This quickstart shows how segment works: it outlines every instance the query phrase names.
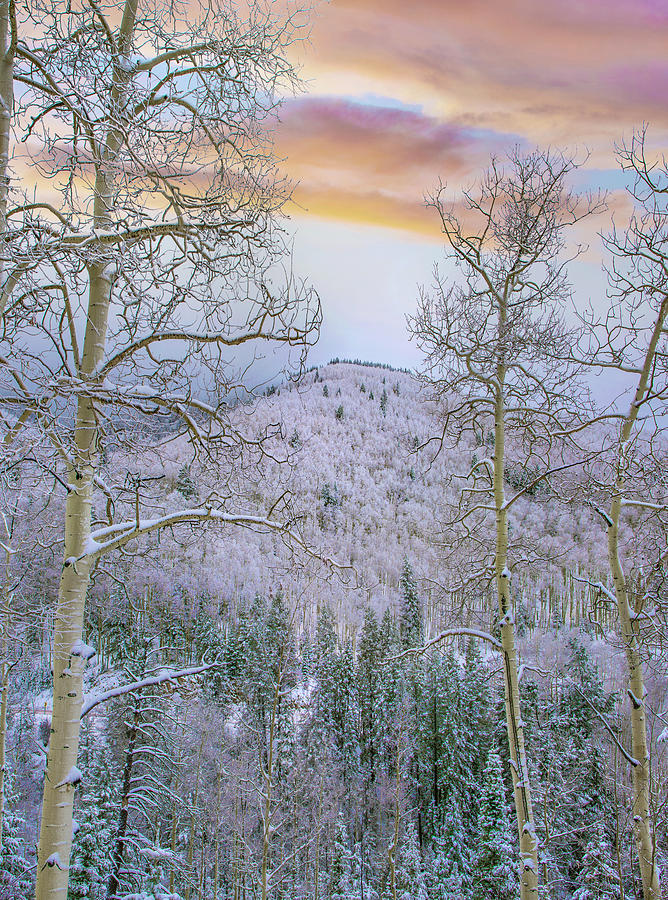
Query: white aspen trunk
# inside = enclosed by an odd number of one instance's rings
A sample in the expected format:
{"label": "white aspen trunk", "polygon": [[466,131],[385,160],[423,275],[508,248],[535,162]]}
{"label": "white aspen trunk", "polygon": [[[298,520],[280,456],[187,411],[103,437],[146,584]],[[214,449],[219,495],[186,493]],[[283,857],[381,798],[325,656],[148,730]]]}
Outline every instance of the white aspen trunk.
{"label": "white aspen trunk", "polygon": [[[82,638],[85,604],[91,565],[86,557],[76,563],[69,561],[84,556],[90,531],[94,479],[98,466],[98,433],[96,412],[93,404],[85,394],[78,399],[74,436],[74,463],[68,471],[68,493],[65,515],[64,563],[54,624],[53,671],[54,684],[53,711],[42,806],[36,882],[36,900],[67,900],[72,839],[74,784],[79,745],[85,659],[72,654],[73,646]],[[102,257],[89,267],[89,301],[79,378],[85,383],[103,360],[111,299],[111,278],[107,260]],[[121,143],[119,132],[110,126],[95,179],[94,226],[102,230],[111,224],[113,208],[113,183],[105,168],[113,162]],[[139,0],[126,0],[117,43],[119,52],[124,53],[130,48]],[[125,73],[115,69],[110,90],[110,106],[113,122],[122,102]]]}
{"label": "white aspen trunk", "polygon": [[[496,516],[496,557],[495,561],[497,596],[500,619],[504,666],[505,707],[520,852],[520,872],[521,900],[538,900],[538,871],[537,844],[531,797],[529,774],[525,748],[519,693],[517,655],[515,645],[515,619],[510,593],[510,575],[507,564],[508,538],[508,522],[504,488],[505,436],[505,410],[504,387],[506,368],[501,345],[497,374],[495,413],[494,488]],[[505,308],[502,303],[499,312],[499,342],[504,345]]]}
{"label": "white aspen trunk", "polygon": [[2,595],[2,644],[0,648],[0,781],[0,848],[2,847],[4,812],[4,801],[6,766],[6,750],[7,714],[9,683],[9,643],[10,617],[11,613],[8,594],[10,553],[6,550],[5,559],[5,574]]}
{"label": "white aspen trunk", "polygon": [[619,553],[619,526],[628,464],[627,451],[640,406],[646,397],[658,345],[668,313],[668,296],[660,307],[646,354],[633,402],[621,427],[615,485],[609,513],[607,536],[609,565],[613,580],[622,638],[624,644],[628,673],[628,691],[631,707],[632,754],[639,764],[633,767],[633,825],[643,890],[643,900],[661,900],[660,872],[656,858],[656,850],[650,802],[650,756],[645,707],[645,691],[641,652],[641,639],[636,621],[629,605],[629,589]]}
{"label": "white aspen trunk", "polygon": [[388,849],[388,855],[390,882],[390,889],[392,900],[397,900],[396,879],[396,862],[398,850],[400,814],[399,803],[400,773],[400,745],[402,734],[402,730],[400,730],[397,742],[396,772],[395,783],[394,810],[394,818],[393,839]]}
{"label": "white aspen trunk", "polygon": [[282,663],[278,676],[272,704],[267,753],[267,765],[262,774],[264,786],[263,831],[261,874],[261,900],[267,900],[268,894],[268,882],[272,832],[271,823],[272,809],[271,811],[273,776],[275,729],[283,671]]}
{"label": "white aspen trunk", "polygon": [[[4,237],[6,229],[6,219],[9,189],[9,159],[12,117],[13,113],[13,84],[16,35],[15,30],[15,0],[0,0],[0,236]],[[4,289],[0,295],[0,318],[2,317],[9,293]],[[4,281],[5,261],[3,252],[0,258],[0,286]]]}
{"label": "white aspen trunk", "polygon": [[[14,99],[14,68],[17,33],[15,0],[0,0],[0,241],[5,236],[7,220],[7,210],[10,183],[9,162]],[[5,281],[6,263],[4,248],[0,253],[0,320],[2,320],[9,297],[17,281],[16,274]]]}

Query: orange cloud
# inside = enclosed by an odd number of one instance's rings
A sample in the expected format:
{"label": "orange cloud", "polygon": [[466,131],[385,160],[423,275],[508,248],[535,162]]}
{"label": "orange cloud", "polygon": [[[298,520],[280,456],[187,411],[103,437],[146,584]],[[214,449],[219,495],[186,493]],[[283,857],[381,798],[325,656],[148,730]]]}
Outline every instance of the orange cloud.
{"label": "orange cloud", "polygon": [[658,0],[564,0],[557,4],[532,0],[415,0],[334,0],[319,8],[304,69],[312,97],[287,103],[278,134],[279,152],[286,156],[288,173],[298,181],[297,200],[320,214],[365,221],[404,221],[404,228],[423,230],[422,196],[443,176],[455,187],[473,179],[486,167],[491,152],[500,153],[515,143],[590,149],[589,166],[603,171],[615,169],[614,144],[644,120],[651,124],[650,138],[659,149],[668,145],[668,8]]}
{"label": "orange cloud", "polygon": [[448,179],[454,191],[473,179],[488,162],[490,150],[504,151],[509,142],[501,137],[462,128],[412,110],[382,107],[334,98],[305,98],[285,104],[277,135],[279,152],[286,157],[285,168],[297,182],[295,202],[316,214],[433,232],[436,220],[425,210],[423,196],[435,188],[439,179]]}

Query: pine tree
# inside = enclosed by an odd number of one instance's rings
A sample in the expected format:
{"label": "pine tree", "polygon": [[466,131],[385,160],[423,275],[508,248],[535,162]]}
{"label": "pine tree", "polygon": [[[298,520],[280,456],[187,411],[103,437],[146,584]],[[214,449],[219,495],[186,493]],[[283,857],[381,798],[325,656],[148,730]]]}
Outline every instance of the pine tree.
{"label": "pine tree", "polygon": [[109,750],[92,747],[92,758],[87,767],[83,789],[76,815],[79,828],[74,841],[70,872],[69,900],[103,900],[107,892],[107,884],[111,868],[111,852],[115,831],[116,808],[119,792],[118,775]]}
{"label": "pine tree", "polygon": [[586,847],[582,867],[579,874],[578,881],[579,886],[573,895],[573,900],[609,900],[620,897],[620,881],[613,857],[613,849],[606,834],[603,823],[599,821]]}
{"label": "pine tree", "polygon": [[371,608],[367,606],[361,631],[358,655],[357,678],[357,693],[360,718],[359,730],[360,740],[360,762],[363,781],[363,799],[362,812],[364,829],[368,829],[372,811],[368,808],[369,798],[374,796],[371,787],[376,780],[380,759],[379,737],[382,731],[380,700],[380,642],[380,631],[376,615]]}
{"label": "pine tree", "polygon": [[354,866],[353,855],[349,847],[347,831],[341,814],[338,814],[332,860],[330,866],[330,873],[329,890],[330,900],[356,900],[354,892],[353,877],[353,870]]}
{"label": "pine tree", "polygon": [[490,750],[482,781],[479,804],[477,846],[473,867],[473,900],[488,900],[491,896],[498,900],[517,900],[519,885],[516,861],[516,853],[511,841],[511,833],[500,759],[494,750]]}
{"label": "pine tree", "polygon": [[404,557],[404,562],[399,584],[401,597],[400,631],[403,645],[405,649],[422,645],[424,641],[424,631],[421,602],[419,598],[413,569],[408,559]]}
{"label": "pine tree", "polygon": [[185,463],[179,470],[175,486],[177,491],[187,500],[191,500],[197,496],[197,489],[190,472],[190,467]]}
{"label": "pine tree", "polygon": [[489,674],[483,661],[478,643],[471,638],[467,645],[463,669],[460,680],[459,703],[460,712],[458,728],[457,744],[468,789],[468,797],[462,791],[461,800],[462,814],[465,829],[473,833],[477,826],[477,792],[472,789],[481,783],[489,749],[492,742],[491,701],[489,686]]}
{"label": "pine tree", "polygon": [[26,858],[26,849],[23,835],[25,831],[25,820],[13,810],[13,806],[18,798],[13,791],[13,774],[8,769],[5,776],[5,800],[3,808],[3,815],[2,844],[0,848],[0,896],[15,899],[32,896],[33,887],[29,869],[29,864]]}
{"label": "pine tree", "polygon": [[469,894],[468,887],[470,883],[470,860],[466,845],[466,839],[463,827],[461,810],[456,797],[452,797],[448,802],[441,831],[434,839],[434,855],[431,870],[429,900],[464,900]]}
{"label": "pine tree", "polygon": [[401,900],[428,900],[428,894],[415,825],[411,822],[406,829],[403,843],[400,849],[400,861],[397,871],[397,897]]}

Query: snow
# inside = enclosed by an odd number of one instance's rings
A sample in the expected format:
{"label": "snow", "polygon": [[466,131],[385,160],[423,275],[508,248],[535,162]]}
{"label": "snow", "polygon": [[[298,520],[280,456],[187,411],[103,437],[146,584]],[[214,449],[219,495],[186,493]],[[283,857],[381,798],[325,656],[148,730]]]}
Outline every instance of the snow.
{"label": "snow", "polygon": [[79,768],[75,765],[73,765],[63,780],[56,785],[57,788],[69,785],[76,786],[82,781],[83,776]]}
{"label": "snow", "polygon": [[72,656],[81,657],[87,661],[91,659],[95,656],[95,649],[79,638],[72,646],[70,653]]}
{"label": "snow", "polygon": [[84,550],[84,555],[93,555],[98,552],[102,545],[98,542],[92,537],[89,537],[86,542]]}
{"label": "snow", "polygon": [[58,852],[55,852],[47,858],[45,865],[49,867],[56,867],[60,869],[62,868],[60,856]]}
{"label": "snow", "polygon": [[164,669],[149,677],[114,687],[102,693],[92,694],[86,697],[82,706],[81,719],[95,707],[111,699],[149,687],[201,674],[218,666],[216,662],[183,669]]}
{"label": "snow", "polygon": [[514,624],[515,620],[514,610],[510,607],[499,621],[499,626],[502,627],[506,625],[510,625]]}
{"label": "snow", "polygon": [[149,859],[154,860],[172,858],[173,855],[171,851],[157,847],[147,847],[139,849],[139,854]]}

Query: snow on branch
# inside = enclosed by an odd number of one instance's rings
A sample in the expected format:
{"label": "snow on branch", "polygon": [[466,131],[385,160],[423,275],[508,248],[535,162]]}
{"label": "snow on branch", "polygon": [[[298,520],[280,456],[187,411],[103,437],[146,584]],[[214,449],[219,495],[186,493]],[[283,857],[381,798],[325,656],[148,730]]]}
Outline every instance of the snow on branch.
{"label": "snow on branch", "polygon": [[608,601],[616,605],[617,605],[617,599],[613,593],[600,581],[596,582],[592,582],[591,580],[577,576],[571,572],[571,577],[576,581],[580,583],[586,584],[595,589],[601,592]]}
{"label": "snow on branch", "polygon": [[431,648],[447,638],[457,636],[469,636],[483,640],[491,644],[497,650],[501,652],[503,648],[501,643],[489,633],[478,629],[466,627],[453,627],[444,630],[437,636],[420,647],[410,648],[397,655],[388,658],[387,662],[395,661],[411,655],[418,655],[424,653]]}
{"label": "snow on branch", "polygon": [[280,534],[313,558],[318,560],[333,568],[344,568],[328,557],[323,557],[310,548],[300,536],[283,523],[272,520],[266,517],[226,512],[207,506],[176,511],[154,519],[134,519],[110,525],[93,531],[88,539],[83,553],[77,557],[69,557],[65,559],[64,566],[74,566],[82,559],[96,560],[105,554],[124,546],[133,539],[170,527],[181,524],[193,524],[201,522],[215,522],[249,528],[267,533],[271,532]]}
{"label": "snow on branch", "polygon": [[635,507],[663,512],[668,511],[668,505],[659,503],[654,503],[645,501],[628,499],[624,498],[621,502],[621,507]]}
{"label": "snow on branch", "polygon": [[101,694],[93,695],[84,700],[80,717],[82,719],[95,707],[111,699],[167,682],[177,681],[182,678],[195,676],[220,666],[219,661],[199,666],[179,670],[167,669],[155,675],[111,689]]}

